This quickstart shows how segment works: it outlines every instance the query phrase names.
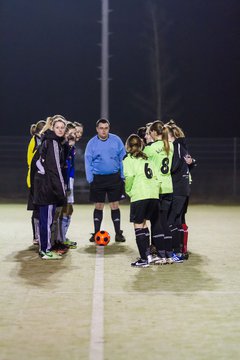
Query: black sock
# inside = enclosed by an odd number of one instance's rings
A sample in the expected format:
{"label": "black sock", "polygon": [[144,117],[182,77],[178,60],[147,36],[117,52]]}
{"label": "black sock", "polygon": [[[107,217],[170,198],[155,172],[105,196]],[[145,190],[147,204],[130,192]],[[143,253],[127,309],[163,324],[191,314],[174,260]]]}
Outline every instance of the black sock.
{"label": "black sock", "polygon": [[160,221],[153,221],[151,228],[152,238],[152,242],[156,248],[157,250],[158,255],[161,257],[166,257],[164,236],[164,232],[162,227]]}
{"label": "black sock", "polygon": [[95,233],[99,231],[100,229],[103,216],[103,210],[100,210],[94,209],[93,217],[94,219],[94,225]]}
{"label": "black sock", "polygon": [[147,242],[147,237],[146,237],[144,229],[140,228],[136,228],[138,229],[135,229],[136,241],[138,248],[141,259],[147,260],[147,255],[149,247],[148,240]]}
{"label": "black sock", "polygon": [[115,233],[118,234],[120,233],[120,210],[118,209],[114,209],[116,210],[111,210],[111,217],[114,225]]}
{"label": "black sock", "polygon": [[150,233],[148,228],[144,228],[143,231],[144,229],[145,236],[145,240],[147,243],[147,245],[148,249],[146,254],[147,256],[150,255]]}
{"label": "black sock", "polygon": [[148,227],[143,229],[145,234],[145,236],[149,246],[150,246],[150,233]]}
{"label": "black sock", "polygon": [[173,249],[173,245],[172,240],[173,240],[172,235],[167,235],[169,236],[164,236],[165,248],[166,251],[170,253],[171,253]]}
{"label": "black sock", "polygon": [[178,233],[180,240],[179,239],[180,245],[180,251],[178,252],[182,253],[183,252],[184,242],[184,229],[183,231],[182,226],[178,226]]}
{"label": "black sock", "polygon": [[154,234],[153,236],[155,247],[156,245],[157,252],[159,256],[163,258],[164,257],[166,257],[165,244],[164,238],[164,234]]}
{"label": "black sock", "polygon": [[170,229],[172,237],[172,250],[175,252],[179,252],[180,250],[180,237],[179,235],[177,226],[173,225],[170,225]]}

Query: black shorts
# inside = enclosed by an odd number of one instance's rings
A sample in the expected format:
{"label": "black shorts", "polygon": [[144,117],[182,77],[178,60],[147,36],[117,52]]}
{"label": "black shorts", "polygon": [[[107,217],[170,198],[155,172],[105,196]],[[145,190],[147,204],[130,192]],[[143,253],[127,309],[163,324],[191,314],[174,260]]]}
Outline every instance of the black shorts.
{"label": "black shorts", "polygon": [[160,206],[160,210],[163,211],[167,212],[167,214],[170,210],[172,202],[173,196],[173,194],[171,193],[167,194],[161,194],[159,198]]}
{"label": "black shorts", "polygon": [[168,219],[168,223],[171,225],[175,225],[180,226],[182,223],[182,217],[184,213],[186,201],[187,201],[187,196],[179,196],[173,195],[173,199],[169,214]]}
{"label": "black shorts", "polygon": [[155,219],[159,212],[159,200],[157,199],[144,199],[146,200],[141,200],[133,202],[130,205],[130,222],[136,223],[137,224],[141,224],[146,220],[151,220]]}
{"label": "black shorts", "polygon": [[109,202],[115,202],[120,200],[124,198],[124,182],[120,175],[120,173],[115,173],[117,174],[101,175],[94,175],[94,179],[92,183],[90,185],[90,201],[96,203],[105,203],[106,198],[106,194]]}

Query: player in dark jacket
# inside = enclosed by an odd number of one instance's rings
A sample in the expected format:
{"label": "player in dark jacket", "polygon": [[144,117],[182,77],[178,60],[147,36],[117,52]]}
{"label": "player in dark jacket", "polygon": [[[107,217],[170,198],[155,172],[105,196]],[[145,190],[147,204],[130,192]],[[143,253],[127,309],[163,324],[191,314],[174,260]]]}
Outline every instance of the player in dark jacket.
{"label": "player in dark jacket", "polygon": [[184,230],[182,225],[184,216],[185,209],[190,195],[190,188],[191,178],[189,168],[190,165],[191,167],[195,159],[192,159],[188,152],[185,136],[181,128],[178,127],[172,119],[167,125],[169,133],[169,140],[173,143],[174,151],[171,173],[173,185],[173,199],[168,218],[168,220],[173,238],[173,249],[175,253],[180,259],[184,259],[188,258],[188,255],[186,249],[184,249]]}
{"label": "player in dark jacket", "polygon": [[[75,143],[76,139],[75,132],[76,134],[76,126],[73,122],[68,122],[66,128],[65,139],[66,141],[64,145],[65,159],[64,179],[67,189],[67,202],[63,208],[62,207],[61,213],[59,219],[59,230],[58,239],[60,243],[65,245],[69,248],[77,248],[77,243],[66,238],[66,234],[68,230],[73,212],[74,194],[74,187],[75,165],[75,161],[74,161],[76,153]],[[78,133],[79,140],[82,134]]]}
{"label": "player in dark jacket", "polygon": [[51,130],[47,130],[44,134],[39,152],[39,158],[36,162],[36,170],[34,178],[34,204],[38,205],[40,216],[39,220],[40,234],[40,255],[42,259],[51,259],[49,260],[61,259],[61,256],[51,251],[51,227],[53,220],[56,206],[62,206],[66,201],[65,187],[62,173],[62,169],[64,165],[64,157],[62,144],[66,127],[66,123],[61,116],[54,116]]}

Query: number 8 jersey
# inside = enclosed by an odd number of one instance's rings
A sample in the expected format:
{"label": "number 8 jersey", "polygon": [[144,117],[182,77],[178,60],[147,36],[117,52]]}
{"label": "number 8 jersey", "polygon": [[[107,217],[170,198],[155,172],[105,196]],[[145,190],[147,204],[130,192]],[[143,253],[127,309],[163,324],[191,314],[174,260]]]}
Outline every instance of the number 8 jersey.
{"label": "number 8 jersey", "polygon": [[153,162],[157,168],[158,169],[161,183],[160,194],[165,194],[172,193],[173,191],[173,187],[171,174],[171,170],[173,155],[173,146],[172,142],[169,142],[170,150],[168,156],[164,148],[164,142],[161,140],[157,140],[157,141],[147,144],[144,149],[143,152],[148,156],[149,160]]}
{"label": "number 8 jersey", "polygon": [[123,160],[123,169],[125,180],[125,191],[130,198],[131,202],[148,199],[158,199],[159,197],[160,182],[157,169],[155,169],[155,165],[151,162],[140,157],[137,158],[128,153]]}

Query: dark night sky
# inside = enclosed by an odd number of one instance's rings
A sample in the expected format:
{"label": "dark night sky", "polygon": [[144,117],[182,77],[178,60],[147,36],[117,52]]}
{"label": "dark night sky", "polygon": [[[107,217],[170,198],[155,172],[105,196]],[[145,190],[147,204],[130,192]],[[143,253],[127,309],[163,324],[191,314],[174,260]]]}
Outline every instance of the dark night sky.
{"label": "dark night sky", "polygon": [[[101,0],[0,0],[0,98],[1,134],[27,135],[31,124],[49,115],[59,113],[74,121],[82,121],[85,126],[85,135],[90,136],[95,133],[95,123],[100,115],[100,84],[99,80],[100,50],[98,44],[100,40],[101,28],[98,22],[101,17]],[[162,57],[167,65],[165,75],[169,82],[164,88],[163,105],[163,120],[173,116],[190,137],[212,137],[239,136],[240,130],[239,72],[240,56],[240,24],[240,0],[155,0],[158,6],[157,14],[161,30],[161,41],[165,45]],[[126,136],[140,126],[157,118],[154,109],[144,105],[140,97],[149,102],[152,97],[151,93],[149,43],[149,22],[146,9],[146,0],[108,0],[113,11],[110,16],[110,49],[112,56],[110,60],[110,118],[113,133]]]}

